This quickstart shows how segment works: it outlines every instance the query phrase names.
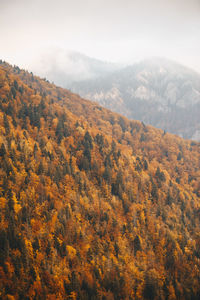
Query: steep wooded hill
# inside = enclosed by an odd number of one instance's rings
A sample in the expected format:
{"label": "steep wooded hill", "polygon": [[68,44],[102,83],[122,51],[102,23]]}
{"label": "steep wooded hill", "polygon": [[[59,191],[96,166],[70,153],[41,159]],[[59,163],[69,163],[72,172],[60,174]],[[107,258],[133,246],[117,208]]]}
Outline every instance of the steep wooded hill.
{"label": "steep wooded hill", "polygon": [[0,69],[0,298],[5,299],[158,299],[199,299],[200,293],[200,144],[182,139],[136,121],[131,121],[65,90],[57,87],[16,67],[1,62]]}

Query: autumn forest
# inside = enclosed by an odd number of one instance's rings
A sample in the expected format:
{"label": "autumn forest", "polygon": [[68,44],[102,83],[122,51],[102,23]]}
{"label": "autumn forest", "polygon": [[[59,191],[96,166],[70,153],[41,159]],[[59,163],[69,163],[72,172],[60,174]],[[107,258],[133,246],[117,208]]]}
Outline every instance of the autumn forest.
{"label": "autumn forest", "polygon": [[200,300],[200,143],[184,139],[136,121],[131,121],[100,106],[96,103],[85,100],[67,90],[58,87],[20,68],[1,61],[0,66],[0,298],[4,300],[54,299],[101,300],[128,300],[151,299],[160,300],[188,299]]}

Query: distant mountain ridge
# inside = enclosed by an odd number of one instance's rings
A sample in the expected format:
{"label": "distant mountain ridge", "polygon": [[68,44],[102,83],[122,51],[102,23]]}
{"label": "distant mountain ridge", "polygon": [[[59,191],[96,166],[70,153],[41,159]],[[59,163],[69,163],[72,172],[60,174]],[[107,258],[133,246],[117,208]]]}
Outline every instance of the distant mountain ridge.
{"label": "distant mountain ridge", "polygon": [[94,101],[111,110],[122,114],[130,119],[135,119],[180,136],[184,138],[200,141],[200,123],[199,119],[200,111],[200,75],[196,72],[182,65],[164,58],[151,58],[135,64],[127,66],[106,62],[92,58],[77,52],[59,49],[55,49],[46,53],[35,62],[31,69],[36,74],[47,79],[64,88],[67,88],[83,97]]}
{"label": "distant mountain ridge", "polygon": [[200,111],[200,75],[194,71],[188,68],[166,59],[158,58],[146,60],[141,62],[106,75],[92,80],[85,80],[78,82],[74,82],[70,87],[72,91],[77,93],[84,97],[97,102],[105,107],[122,114],[131,119],[136,119],[164,130],[179,135],[184,138],[200,140],[200,123],[199,119]]}

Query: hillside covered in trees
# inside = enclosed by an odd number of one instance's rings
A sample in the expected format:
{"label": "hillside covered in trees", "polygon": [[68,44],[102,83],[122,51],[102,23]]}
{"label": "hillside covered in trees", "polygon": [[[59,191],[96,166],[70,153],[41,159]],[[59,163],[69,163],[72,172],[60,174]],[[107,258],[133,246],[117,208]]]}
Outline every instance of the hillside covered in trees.
{"label": "hillside covered in trees", "polygon": [[0,299],[97,299],[101,300],[136,299],[200,299],[200,144],[185,140],[137,121],[130,121],[124,117],[99,106],[20,69],[1,62],[0,67]]}

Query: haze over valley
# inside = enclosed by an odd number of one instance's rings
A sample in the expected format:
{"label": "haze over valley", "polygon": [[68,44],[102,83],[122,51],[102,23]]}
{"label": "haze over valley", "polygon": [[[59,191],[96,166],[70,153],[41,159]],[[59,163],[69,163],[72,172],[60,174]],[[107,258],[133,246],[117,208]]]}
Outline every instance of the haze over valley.
{"label": "haze over valley", "polygon": [[122,114],[130,119],[135,119],[162,129],[188,139],[200,140],[200,74],[189,68],[165,58],[150,58],[131,65],[117,64],[101,61],[76,52],[54,49],[54,51],[40,58],[34,65],[34,69],[35,73],[52,81],[58,85],[69,89],[87,99],[98,102],[101,105],[114,111]]}
{"label": "haze over valley", "polygon": [[190,69],[169,60],[157,58],[152,58],[114,72],[103,77],[99,75],[99,78],[80,82],[75,82],[69,86],[71,90],[79,94],[83,97],[97,102],[105,107],[122,114],[130,119],[134,119],[142,121],[146,124],[150,124],[165,131],[180,135],[184,138],[196,140],[200,140],[200,74]]}

